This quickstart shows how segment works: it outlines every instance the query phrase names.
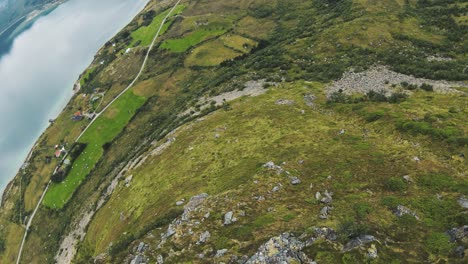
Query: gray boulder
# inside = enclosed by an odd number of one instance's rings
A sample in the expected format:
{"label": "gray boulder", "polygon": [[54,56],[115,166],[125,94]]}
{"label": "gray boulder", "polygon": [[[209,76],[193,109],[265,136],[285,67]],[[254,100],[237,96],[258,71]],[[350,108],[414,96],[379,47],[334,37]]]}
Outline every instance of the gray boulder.
{"label": "gray boulder", "polygon": [[459,198],[458,201],[459,205],[466,209],[468,209],[468,198],[467,198],[464,196],[463,196]]}
{"label": "gray boulder", "polygon": [[343,251],[346,252],[356,248],[360,247],[365,244],[375,241],[375,237],[371,235],[362,235],[360,236],[355,238],[351,240],[343,247]]}
{"label": "gray boulder", "polygon": [[297,177],[291,177],[290,180],[291,180],[291,184],[293,185],[297,185],[301,183],[300,179]]}
{"label": "gray boulder", "polygon": [[457,228],[453,228],[449,230],[446,232],[450,237],[450,241],[453,242],[458,241],[456,240],[461,240],[467,236],[468,236],[468,225],[465,225]]}
{"label": "gray boulder", "polygon": [[224,216],[224,225],[228,225],[232,224],[232,223],[237,221],[237,219],[233,216],[233,212],[231,211],[227,212]]}
{"label": "gray boulder", "polygon": [[394,214],[399,217],[403,217],[402,216],[407,214],[412,216],[416,219],[419,220],[419,218],[416,213],[411,210],[408,208],[402,205],[398,205],[396,209],[394,210]]}
{"label": "gray boulder", "polygon": [[208,231],[204,231],[206,232],[203,232],[200,236],[197,244],[206,243],[211,236],[210,232]]}
{"label": "gray boulder", "polygon": [[307,245],[302,242],[293,235],[289,233],[284,233],[280,235],[272,238],[262,245],[254,255],[250,257],[246,264],[256,264],[279,263],[312,263],[313,261],[308,258],[306,254],[301,251]]}
{"label": "gray boulder", "polygon": [[222,257],[227,253],[228,249],[220,249],[222,250],[217,250],[216,255],[215,253],[215,258],[219,258]]}

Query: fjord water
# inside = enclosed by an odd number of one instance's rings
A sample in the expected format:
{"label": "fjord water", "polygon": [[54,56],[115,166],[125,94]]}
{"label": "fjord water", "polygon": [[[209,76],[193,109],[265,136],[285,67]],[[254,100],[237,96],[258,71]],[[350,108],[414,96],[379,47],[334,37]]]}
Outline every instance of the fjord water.
{"label": "fjord water", "polygon": [[129,22],[144,6],[149,0],[69,0],[49,13],[35,20],[31,26],[15,36],[10,48],[0,56],[0,192],[14,176],[23,163],[34,143],[48,125],[48,120],[57,116],[66,104],[72,95],[72,88],[79,75],[91,62],[99,48]]}

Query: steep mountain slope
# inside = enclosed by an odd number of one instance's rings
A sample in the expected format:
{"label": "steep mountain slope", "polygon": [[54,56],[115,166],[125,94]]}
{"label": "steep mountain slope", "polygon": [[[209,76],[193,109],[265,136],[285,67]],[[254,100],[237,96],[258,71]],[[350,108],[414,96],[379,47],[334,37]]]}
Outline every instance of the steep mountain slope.
{"label": "steep mountain slope", "polygon": [[[140,15],[102,48],[79,82],[81,88],[58,119],[40,138],[26,169],[20,172],[5,193],[1,211],[2,263],[11,263],[16,259],[25,216],[30,216],[52,174],[53,181],[33,220],[24,248],[22,263],[129,263],[220,263],[276,263],[280,261],[330,263],[415,263],[420,262],[461,263],[465,261],[468,186],[466,153],[467,149],[467,4],[463,1],[454,1],[249,0],[187,1],[151,1]],[[140,79],[99,117],[75,145],[75,140],[90,120],[73,121],[69,118],[78,112],[98,113],[131,83],[137,74],[157,30],[161,29]],[[51,157],[57,143],[70,153],[66,162]]]}

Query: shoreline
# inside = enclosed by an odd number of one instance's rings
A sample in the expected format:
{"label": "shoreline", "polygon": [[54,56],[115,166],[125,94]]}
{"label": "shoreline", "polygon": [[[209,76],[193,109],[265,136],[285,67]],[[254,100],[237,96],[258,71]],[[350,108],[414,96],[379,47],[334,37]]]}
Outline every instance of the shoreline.
{"label": "shoreline", "polygon": [[[20,159],[24,161],[19,166],[15,173],[6,179],[4,184],[0,185],[0,208],[2,208],[7,200],[16,180],[18,180],[21,175],[22,170],[26,168],[29,161],[38,145],[40,139],[50,126],[50,123],[46,121],[50,119],[55,119],[60,116],[73,100],[78,90],[75,90],[76,84],[78,84],[82,75],[94,61],[94,56],[89,63],[85,66],[72,85],[71,85],[69,94],[64,97],[63,100],[56,102],[55,106],[51,107],[49,116],[44,119],[44,126],[39,129],[40,133],[36,136],[34,136],[34,140],[29,150],[23,158]],[[47,8],[36,11],[34,15],[27,19],[27,21],[31,21],[50,9],[56,8],[60,5],[69,1],[67,0],[60,0],[58,1],[47,5]],[[122,28],[118,28],[108,39],[109,40],[115,37],[116,34],[122,30]],[[96,54],[103,48],[105,43],[104,43],[93,53]],[[144,8],[148,4],[148,0],[142,7]],[[133,19],[141,10],[131,17]],[[20,25],[24,23],[24,20]]]}

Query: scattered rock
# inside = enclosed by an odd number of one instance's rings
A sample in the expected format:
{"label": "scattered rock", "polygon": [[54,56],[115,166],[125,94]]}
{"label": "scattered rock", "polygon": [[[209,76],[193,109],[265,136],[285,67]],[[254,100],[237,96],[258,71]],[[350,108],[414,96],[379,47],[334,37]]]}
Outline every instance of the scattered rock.
{"label": "scattered rock", "polygon": [[183,200],[180,200],[176,202],[176,206],[180,206],[184,204],[185,203],[185,199],[181,199]]}
{"label": "scattered rock", "polygon": [[144,257],[140,255],[138,255],[134,257],[130,263],[131,264],[141,264],[146,263],[146,261]]}
{"label": "scattered rock", "polygon": [[334,241],[337,239],[337,233],[331,228],[325,227],[321,227],[319,228],[315,228],[314,230],[317,237],[319,238],[321,237],[327,239],[325,240]]}
{"label": "scattered rock", "polygon": [[157,260],[157,264],[163,264],[164,262],[164,260],[162,255],[158,255],[157,258],[156,262]]}
{"label": "scattered rock", "polygon": [[458,201],[459,205],[466,209],[468,209],[468,198],[467,198],[464,196],[463,196],[459,198]]}
{"label": "scattered rock", "polygon": [[322,196],[320,192],[316,192],[315,197],[317,201],[320,201],[322,198]]}
{"label": "scattered rock", "polygon": [[140,242],[137,248],[137,252],[139,253],[143,253],[143,252],[145,248],[145,244],[144,242]]}
{"label": "scattered rock", "polygon": [[173,224],[170,224],[168,228],[166,233],[166,237],[168,238],[175,234],[176,232],[175,228],[174,228]]}
{"label": "scattered rock", "polygon": [[410,215],[414,217],[418,220],[419,220],[419,218],[416,213],[411,210],[408,208],[402,205],[398,205],[394,212],[396,216],[401,217],[406,214]]}
{"label": "scattered rock", "polygon": [[264,168],[268,168],[267,169],[276,171],[278,175],[284,172],[284,170],[281,166],[277,165],[275,165],[275,163],[271,161],[268,162],[263,165]]}
{"label": "scattered rock", "polygon": [[468,236],[468,225],[464,225],[464,226],[456,228],[453,228],[451,229],[446,232],[450,237],[450,241],[453,242],[459,240],[461,240],[467,236]]}
{"label": "scattered rock", "polygon": [[407,183],[411,183],[412,182],[412,178],[408,175],[404,175],[403,178]]}
{"label": "scattered rock", "polygon": [[184,206],[184,211],[181,217],[182,220],[185,221],[189,220],[189,218],[190,212],[191,212],[197,208],[200,204],[202,204],[209,195],[205,193],[201,193],[203,194],[196,195],[190,198],[189,202]]}
{"label": "scattered rock", "polygon": [[465,249],[464,246],[461,245],[457,247],[454,251],[454,255],[455,257],[463,259],[465,256],[465,251],[464,253]]}
{"label": "scattered rock", "polygon": [[413,156],[413,160],[417,162],[421,161],[420,160],[420,158],[415,156],[414,158]]}
{"label": "scattered rock", "polygon": [[256,264],[279,263],[293,263],[297,262],[302,263],[312,263],[312,260],[308,258],[306,254],[301,251],[305,246],[305,244],[289,233],[284,233],[279,236],[274,237],[269,240],[259,248],[257,252],[245,263],[248,264]]}
{"label": "scattered rock", "polygon": [[274,188],[273,186],[272,192],[278,192],[280,190],[280,186],[275,186]]}
{"label": "scattered rock", "polygon": [[220,138],[220,134],[216,133],[218,134],[215,134],[215,138],[217,139]]}
{"label": "scattered rock", "polygon": [[320,200],[322,203],[329,204],[333,201],[332,197],[333,193],[332,192],[328,192],[327,189],[324,193],[324,197]]}
{"label": "scattered rock", "polygon": [[295,102],[293,100],[283,99],[278,99],[275,103],[278,105],[294,105]]}
{"label": "scattered rock", "polygon": [[125,178],[124,183],[125,181],[125,186],[128,187],[129,187],[131,182],[133,178],[133,175],[129,175],[129,176]]}
{"label": "scattered rock", "polygon": [[346,244],[343,248],[343,251],[346,252],[359,247],[365,244],[375,241],[375,237],[371,235],[362,235],[358,237],[353,239]]}
{"label": "scattered rock", "polygon": [[222,250],[217,250],[216,255],[215,253],[215,258],[219,258],[222,257],[227,253],[228,249],[220,249]]}
{"label": "scattered rock", "polygon": [[237,221],[237,220],[234,216],[233,218],[233,213],[234,212],[231,211],[227,212],[224,216],[224,225],[228,225],[232,224],[232,223]]}
{"label": "scattered rock", "polygon": [[204,216],[205,219],[208,219],[210,216],[210,212],[207,212]]}
{"label": "scattered rock", "polygon": [[203,232],[200,236],[197,244],[206,243],[208,241],[211,236],[210,232],[208,231],[204,231],[206,232]]}
{"label": "scattered rock", "polygon": [[308,93],[309,94],[305,94],[303,98],[304,98],[304,101],[306,105],[310,107],[314,107],[315,105],[314,101],[316,100],[316,96],[312,94]]}
{"label": "scattered rock", "polygon": [[376,259],[378,256],[377,249],[373,243],[370,248],[367,249],[367,257],[372,259]]}
{"label": "scattered rock", "polygon": [[332,207],[331,207],[327,205],[328,206],[323,207],[320,212],[319,217],[321,219],[328,219],[330,212],[331,214]]}
{"label": "scattered rock", "polygon": [[238,260],[238,264],[242,264],[246,263],[249,259],[250,258],[246,255],[244,255]]}
{"label": "scattered rock", "polygon": [[297,177],[291,177],[290,180],[291,180],[291,184],[293,185],[297,185],[301,183],[300,179]]}

